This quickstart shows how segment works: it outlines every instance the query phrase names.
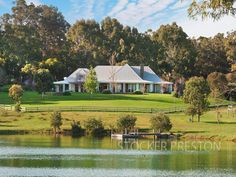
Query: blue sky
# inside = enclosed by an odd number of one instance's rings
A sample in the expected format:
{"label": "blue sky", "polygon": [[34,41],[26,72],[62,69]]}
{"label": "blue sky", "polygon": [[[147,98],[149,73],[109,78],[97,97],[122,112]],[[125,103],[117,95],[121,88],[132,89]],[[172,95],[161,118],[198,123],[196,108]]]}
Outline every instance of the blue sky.
{"label": "blue sky", "polygon": [[[148,29],[156,30],[160,25],[165,24],[171,23],[175,21],[178,25],[182,26],[184,30],[188,35],[192,37],[207,36],[207,37],[212,36],[220,32],[225,33],[228,31],[236,30],[236,19],[230,16],[224,17],[220,20],[216,22],[209,20],[205,21],[197,20],[192,20],[188,18],[187,13],[187,8],[191,0],[122,0],[27,0],[28,3],[32,2],[38,5],[43,4],[52,5],[57,7],[63,14],[68,22],[72,24],[77,20],[82,19],[94,19],[99,22],[106,16],[110,16],[118,19],[122,24],[137,27],[142,33]],[[10,12],[12,5],[12,0],[0,0],[0,15],[6,12]]]}

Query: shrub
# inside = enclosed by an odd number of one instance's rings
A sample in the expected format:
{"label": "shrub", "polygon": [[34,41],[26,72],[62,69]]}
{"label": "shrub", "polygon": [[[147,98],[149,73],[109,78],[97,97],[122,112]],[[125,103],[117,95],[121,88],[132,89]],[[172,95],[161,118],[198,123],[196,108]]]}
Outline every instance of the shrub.
{"label": "shrub", "polygon": [[135,116],[131,115],[123,115],[125,116],[121,116],[117,121],[117,127],[119,130],[123,130],[127,129],[129,131],[133,129],[136,123],[137,118]]}
{"label": "shrub", "polygon": [[133,94],[142,95],[144,93],[142,91],[138,90],[137,90],[133,92]]}
{"label": "shrub", "polygon": [[60,112],[56,111],[52,113],[51,118],[51,128],[52,126],[54,130],[54,134],[55,132],[56,134],[58,129],[59,131],[62,124],[62,117]]}
{"label": "shrub", "polygon": [[112,92],[110,90],[106,89],[102,91],[102,94],[112,94]]}
{"label": "shrub", "polygon": [[159,113],[157,114],[150,119],[151,128],[154,129],[155,132],[159,132],[160,133],[164,131],[169,131],[172,127],[172,125],[168,116],[162,113]]}
{"label": "shrub", "polygon": [[63,91],[63,96],[71,96],[71,92],[69,91],[65,91],[64,93]]}
{"label": "shrub", "polygon": [[14,108],[15,108],[16,113],[17,112],[20,112],[21,110],[21,104],[20,103],[16,103]]}
{"label": "shrub", "polygon": [[103,136],[105,133],[103,122],[101,120],[93,118],[89,118],[88,120],[84,122],[84,126],[86,130],[86,134],[93,136]]}
{"label": "shrub", "polygon": [[71,124],[71,129],[72,137],[75,137],[80,136],[84,134],[84,131],[81,126],[79,121],[77,121],[77,122],[73,120],[73,122]]}

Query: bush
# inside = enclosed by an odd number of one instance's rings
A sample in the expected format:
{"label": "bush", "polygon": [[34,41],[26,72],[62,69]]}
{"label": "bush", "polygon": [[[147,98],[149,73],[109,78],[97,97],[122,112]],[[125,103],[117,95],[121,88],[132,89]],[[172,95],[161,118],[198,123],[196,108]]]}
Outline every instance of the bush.
{"label": "bush", "polygon": [[133,94],[142,95],[144,93],[142,91],[138,90],[137,90],[133,92]]}
{"label": "bush", "polygon": [[102,121],[94,118],[92,118],[88,119],[88,120],[84,122],[84,126],[86,130],[86,134],[89,135],[99,137],[99,136],[103,136],[105,133],[104,126]]}
{"label": "bush", "polygon": [[20,103],[16,103],[14,108],[15,108],[16,113],[17,112],[20,112],[21,110],[21,104]]}
{"label": "bush", "polygon": [[71,129],[72,137],[75,137],[80,136],[84,134],[84,131],[81,126],[79,121],[75,122],[77,121],[73,121],[71,124]]}
{"label": "bush", "polygon": [[64,93],[63,91],[63,96],[71,96],[71,92],[69,91],[65,91]]}
{"label": "bush", "polygon": [[119,130],[123,130],[127,129],[129,131],[133,129],[136,123],[137,118],[135,116],[131,115],[123,115],[125,116],[121,116],[117,121],[117,127]]}
{"label": "bush", "polygon": [[112,92],[110,90],[106,89],[102,91],[102,94],[112,94]]}
{"label": "bush", "polygon": [[164,131],[169,131],[172,127],[172,123],[170,121],[169,117],[166,115],[162,113],[160,113],[154,116],[150,119],[151,128],[154,129],[155,132],[159,132],[160,133]]}
{"label": "bush", "polygon": [[54,133],[57,133],[57,130],[60,130],[60,126],[62,125],[62,117],[60,112],[56,111],[52,113],[51,118],[51,127],[53,127],[54,131]]}

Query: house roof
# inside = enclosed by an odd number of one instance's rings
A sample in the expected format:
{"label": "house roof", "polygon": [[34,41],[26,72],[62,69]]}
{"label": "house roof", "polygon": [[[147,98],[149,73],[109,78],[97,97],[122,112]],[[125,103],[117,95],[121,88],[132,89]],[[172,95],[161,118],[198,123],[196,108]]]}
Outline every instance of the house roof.
{"label": "house roof", "polygon": [[139,75],[127,64],[123,66],[99,66],[95,67],[95,69],[97,76],[98,82],[111,83],[109,82],[124,83],[148,83],[150,82],[142,79],[141,79]]}
{"label": "house roof", "polygon": [[84,82],[87,74],[88,74],[89,70],[90,69],[84,68],[79,68],[71,74],[68,78],[66,78],[67,81],[71,83]]}
{"label": "house roof", "polygon": [[[96,72],[98,82],[101,83],[109,83],[113,82],[118,83],[142,83],[149,84],[147,83],[166,84],[171,84],[173,83],[169,82],[163,80],[155,74],[153,70],[148,66],[144,66],[144,74],[142,79],[140,76],[140,66],[130,66],[127,64],[123,66],[115,66],[101,65],[97,66],[94,68]],[[69,76],[69,77],[65,79],[65,81],[71,83],[84,82],[87,74],[88,74],[89,70],[86,68],[79,68],[74,72]],[[63,84],[62,80],[57,83],[62,82],[62,85]]]}

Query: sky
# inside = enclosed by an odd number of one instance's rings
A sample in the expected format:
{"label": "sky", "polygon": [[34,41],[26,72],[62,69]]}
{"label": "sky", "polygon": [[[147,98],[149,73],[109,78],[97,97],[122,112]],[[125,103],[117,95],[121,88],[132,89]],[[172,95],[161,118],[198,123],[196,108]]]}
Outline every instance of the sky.
{"label": "sky", "polygon": [[[25,0],[29,3],[32,2],[37,5],[45,4],[49,5],[56,6],[59,10],[64,15],[66,20],[71,24],[75,23],[78,19],[94,19],[99,22],[103,19],[108,16],[116,18],[124,25],[128,25],[132,27],[137,27],[140,32],[144,32],[149,29],[156,30],[162,25],[169,24],[175,22],[182,27],[187,34],[191,37],[195,37],[204,36],[208,37],[216,35],[218,33],[224,33],[229,32],[236,29],[236,18],[231,16],[226,16],[222,18],[218,21],[214,21],[210,19],[202,21],[201,19],[195,20],[190,19],[187,14],[187,9],[192,0],[122,0]],[[0,0],[0,15],[7,12],[10,12],[11,8],[13,5],[12,0]]]}

